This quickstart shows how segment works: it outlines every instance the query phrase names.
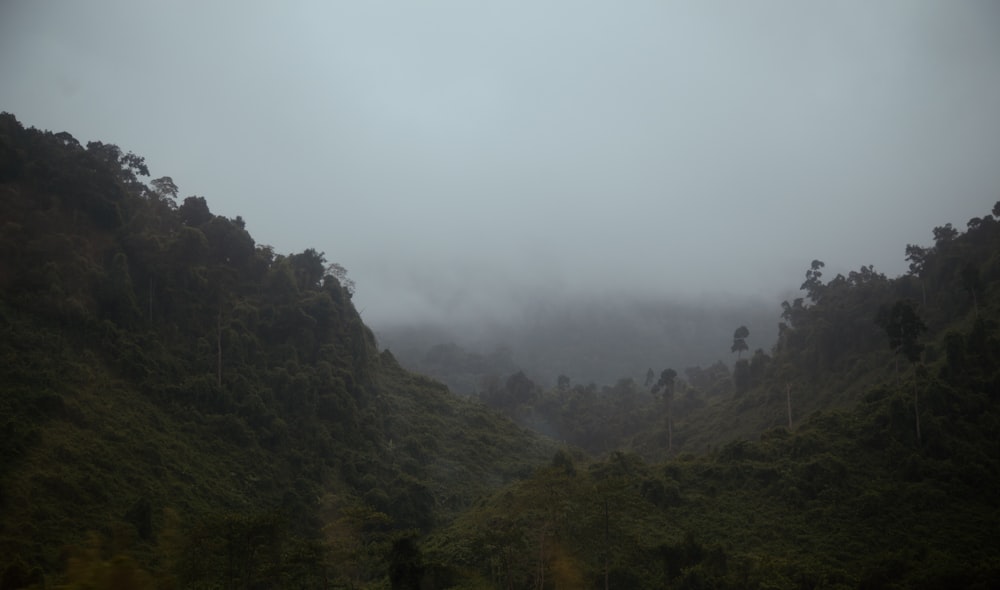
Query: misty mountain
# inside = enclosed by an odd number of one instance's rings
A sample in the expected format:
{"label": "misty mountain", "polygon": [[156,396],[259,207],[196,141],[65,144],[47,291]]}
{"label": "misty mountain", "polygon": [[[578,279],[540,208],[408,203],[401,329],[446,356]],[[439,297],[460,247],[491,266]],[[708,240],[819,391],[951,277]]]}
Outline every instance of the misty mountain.
{"label": "misty mountain", "polygon": [[[736,359],[730,350],[734,330],[743,324],[750,329],[749,348],[769,351],[776,340],[781,307],[755,298],[747,301],[660,301],[624,297],[588,301],[586,297],[561,300],[544,299],[528,304],[506,322],[461,323],[454,325],[439,323],[374,325],[379,345],[392,351],[404,366],[440,379],[458,393],[469,394],[482,390],[482,378],[506,376],[518,369],[527,372],[539,385],[554,386],[559,375],[569,376],[573,383],[609,385],[624,377],[642,381],[650,367],[657,372],[668,366],[680,368],[711,365],[720,360],[730,362]],[[453,353],[451,361],[442,353],[450,349]]]}
{"label": "misty mountain", "polygon": [[[506,321],[408,325],[377,338],[354,305],[354,286],[343,267],[315,249],[284,255],[256,242],[241,219],[214,214],[203,196],[181,198],[171,177],[150,179],[144,158],[109,144],[26,128],[8,113],[0,115],[0,555],[0,590],[51,588],[354,588],[358,590],[544,588],[818,589],[823,588],[992,588],[1000,585],[996,546],[1000,474],[1000,203],[959,229],[948,223],[932,228],[933,244],[906,244],[909,273],[891,278],[870,266],[834,273],[819,259],[806,268],[802,294],[779,303],[677,303],[644,299],[536,301]],[[477,396],[459,395],[429,376],[403,369],[394,349],[428,369],[460,378],[456,391],[489,379]]]}
{"label": "misty mountain", "polygon": [[[805,280],[805,296],[783,302],[779,338],[772,350],[707,370],[667,371],[640,384],[628,378],[601,389],[565,383],[542,390],[519,372],[480,397],[515,419],[587,449],[590,454],[562,451],[529,479],[514,483],[433,533],[425,545],[429,557],[478,574],[485,587],[522,587],[545,580],[558,586],[600,588],[993,588],[1000,582],[994,538],[1000,524],[996,491],[1000,481],[1000,253],[1000,201],[987,215],[970,218],[964,232],[947,223],[933,228],[933,245],[906,245],[909,273],[892,279],[868,266],[830,277],[822,260],[813,261]],[[742,331],[730,337],[738,350]]]}

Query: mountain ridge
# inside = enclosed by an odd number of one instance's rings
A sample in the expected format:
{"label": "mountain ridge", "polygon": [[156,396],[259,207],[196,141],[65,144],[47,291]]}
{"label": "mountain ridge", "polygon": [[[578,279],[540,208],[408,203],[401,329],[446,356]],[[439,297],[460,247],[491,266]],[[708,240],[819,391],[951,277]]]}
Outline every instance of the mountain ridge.
{"label": "mountain ridge", "polygon": [[[207,585],[316,585],[326,578],[356,585],[382,579],[393,544],[449,518],[485,492],[547,460],[556,447],[476,404],[452,396],[436,382],[403,371],[389,352],[381,352],[353,306],[349,278],[315,249],[284,256],[254,242],[241,220],[214,215],[203,197],[178,198],[169,176],[142,182],[148,171],[142,158],[98,141],[82,147],[71,135],[27,129],[7,113],[0,115],[0,256],[6,261],[0,274],[3,370],[0,508],[0,588],[13,588],[100,573],[104,556],[129,550],[158,581],[183,587]],[[89,566],[62,572],[68,546]],[[96,554],[88,548],[87,530],[102,539]],[[346,527],[349,536],[331,539],[328,526]],[[257,561],[232,560],[232,555],[267,554]],[[239,536],[261,531],[248,546]],[[199,542],[210,550],[191,551]]]}
{"label": "mountain ridge", "polygon": [[[314,249],[284,256],[254,242],[241,218],[215,216],[202,196],[180,200],[169,176],[150,180],[144,159],[101,141],[82,146],[71,135],[30,129],[6,112],[0,116],[0,378],[0,590],[28,587],[231,588],[492,588],[496,587],[771,588],[991,587],[1000,583],[1000,561],[989,551],[1000,513],[991,491],[1000,487],[1000,411],[1000,204],[961,232],[949,225],[934,228],[934,246],[906,246],[911,273],[890,279],[869,266],[823,281],[824,264],[817,260],[805,271],[804,297],[783,303],[777,342],[766,351],[751,332],[747,359],[733,340],[737,362],[706,367],[656,366],[601,387],[560,373],[554,386],[515,370],[484,385],[475,396],[459,396],[430,377],[405,370],[358,316],[345,270]],[[909,328],[900,332],[892,319],[894,309],[909,309]],[[493,360],[516,370],[511,350]]]}

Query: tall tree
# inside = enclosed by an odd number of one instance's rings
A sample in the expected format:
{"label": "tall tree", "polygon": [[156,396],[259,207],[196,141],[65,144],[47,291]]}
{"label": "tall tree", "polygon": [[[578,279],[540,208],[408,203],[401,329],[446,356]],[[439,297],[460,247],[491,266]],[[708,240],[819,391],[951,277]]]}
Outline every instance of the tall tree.
{"label": "tall tree", "polygon": [[920,282],[922,298],[922,302],[926,307],[926,289],[925,282],[922,276],[926,263],[929,250],[915,245],[909,244],[905,248],[906,260],[910,262],[909,267],[909,274],[917,278]]}
{"label": "tall tree", "polygon": [[940,246],[954,240],[958,235],[958,231],[953,227],[951,223],[948,223],[943,226],[934,227],[932,232],[934,237],[935,243]]}
{"label": "tall tree", "polygon": [[975,317],[979,318],[978,298],[977,294],[983,289],[983,282],[978,267],[973,263],[968,263],[963,268],[961,272],[961,279],[963,287],[970,293],[974,308]]}
{"label": "tall tree", "polygon": [[821,281],[822,274],[821,270],[825,265],[822,261],[815,259],[811,262],[810,269],[806,271],[806,279],[799,289],[806,291],[809,298],[813,303],[818,303],[822,296],[825,287]]}
{"label": "tall tree", "polygon": [[[901,356],[915,366],[920,360],[924,345],[918,341],[920,336],[927,328],[911,302],[907,300],[899,300],[891,307],[881,307],[875,322],[886,331],[890,347],[897,356]],[[914,408],[916,416],[916,432],[918,444],[921,440],[917,382],[914,378]]]}
{"label": "tall tree", "polygon": [[672,451],[672,404],[674,396],[675,380],[677,376],[677,372],[671,368],[662,371],[659,379],[652,390],[653,394],[663,389],[663,396],[667,406],[667,413],[666,417],[668,436],[668,452]]}
{"label": "tall tree", "polygon": [[749,329],[745,326],[741,326],[735,330],[733,343],[730,351],[738,354],[738,359],[741,358],[742,352],[747,351],[748,347],[746,339],[749,335]]}

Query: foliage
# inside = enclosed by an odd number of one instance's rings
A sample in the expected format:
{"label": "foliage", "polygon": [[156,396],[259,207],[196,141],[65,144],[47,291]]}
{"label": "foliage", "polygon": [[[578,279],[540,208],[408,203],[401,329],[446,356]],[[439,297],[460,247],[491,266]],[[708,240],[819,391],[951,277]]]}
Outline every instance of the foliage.
{"label": "foliage", "polygon": [[900,354],[912,363],[919,360],[923,347],[918,341],[919,336],[928,329],[915,310],[913,304],[907,301],[899,300],[891,308],[882,307],[875,321],[885,330],[889,340],[889,345],[892,350]]}
{"label": "foliage", "polygon": [[[664,416],[651,399],[635,404],[593,387],[586,407],[565,392],[543,392],[534,409],[556,406],[560,436],[600,415],[605,419],[588,430],[594,438],[566,439],[594,452],[630,447],[662,463],[644,463],[637,456],[614,452],[590,463],[578,456],[572,476],[550,469],[514,485],[437,532],[427,544],[437,558],[490,587],[535,587],[561,570],[556,555],[571,555],[583,587],[603,588],[606,579],[625,587],[793,588],[990,587],[1000,584],[1000,564],[991,551],[993,531],[1000,525],[994,491],[1000,483],[1000,449],[994,434],[1000,426],[996,392],[1000,390],[1000,297],[1000,223],[988,216],[975,219],[964,234],[948,226],[936,229],[934,248],[906,247],[912,274],[890,280],[869,266],[822,283],[822,263],[814,260],[803,286],[809,297],[782,304],[781,338],[770,355],[759,349],[750,360],[738,360],[731,377],[726,367],[689,369],[675,387],[691,392],[701,402],[677,420],[674,440],[661,436],[663,421],[635,421],[638,416]],[[603,488],[593,475],[621,466],[626,482],[615,502],[623,507],[637,501],[643,519],[633,522],[625,512],[609,520],[634,533],[625,543],[629,550],[607,562],[600,549]],[[895,350],[911,361],[924,360],[897,374],[887,361]],[[566,506],[574,516],[571,524],[545,514],[543,506]],[[728,381],[741,396],[711,394]],[[789,431],[793,391],[799,420]],[[634,429],[605,427],[631,423]],[[680,454],[668,459],[670,445]],[[684,452],[707,450],[701,457]]]}
{"label": "foliage", "polygon": [[748,346],[745,339],[749,337],[749,331],[746,326],[741,326],[734,331],[733,343],[731,347],[731,352],[736,353],[740,357],[742,353],[748,350]]}
{"label": "foliage", "polygon": [[[314,248],[285,256],[253,241],[242,219],[215,215],[201,196],[183,198],[170,176],[143,183],[149,172],[144,160],[115,146],[27,128],[5,113],[0,116],[0,436],[0,590],[24,587],[119,588],[789,588],[994,587],[1000,584],[1000,561],[993,550],[1000,511],[994,490],[1000,487],[1000,223],[990,214],[970,221],[964,233],[948,225],[933,229],[934,246],[906,246],[911,273],[891,280],[869,266],[824,282],[818,259],[806,270],[805,297],[781,304],[780,337],[773,350],[741,359],[749,330],[736,330],[737,364],[663,371],[657,384],[623,377],[612,385],[574,384],[567,374],[548,390],[514,367],[508,350],[485,359],[445,345],[430,357],[484,379],[478,397],[456,397],[444,385],[401,368],[390,351],[380,350],[353,306],[347,271]],[[890,365],[894,349],[915,362],[897,373]],[[525,427],[565,442],[561,447]]]}
{"label": "foliage", "polygon": [[[556,448],[477,404],[451,396],[439,383],[402,371],[389,351],[380,352],[351,302],[352,284],[343,268],[314,249],[284,256],[252,240],[242,219],[214,215],[204,197],[190,196],[177,203],[179,191],[171,177],[142,182],[149,174],[144,159],[98,141],[83,147],[69,135],[24,128],[11,114],[0,115],[0,259],[0,383],[0,570],[5,589],[38,582],[86,587],[122,585],[195,588],[326,587],[330,579],[345,580],[359,588],[388,581],[393,540],[444,523],[488,491],[527,474]],[[327,528],[351,514],[378,514],[355,527],[354,544],[367,552],[364,558]],[[102,548],[123,529],[133,538],[128,553]],[[80,546],[79,560],[66,563],[61,548]],[[338,497],[338,510],[325,508],[321,498]],[[92,532],[104,542],[87,541]]]}

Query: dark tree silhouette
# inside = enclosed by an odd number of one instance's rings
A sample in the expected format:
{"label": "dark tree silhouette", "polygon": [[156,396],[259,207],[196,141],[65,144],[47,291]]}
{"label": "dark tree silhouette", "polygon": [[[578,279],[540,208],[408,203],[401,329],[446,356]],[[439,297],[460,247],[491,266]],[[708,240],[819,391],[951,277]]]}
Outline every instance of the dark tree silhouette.
{"label": "dark tree silhouette", "polygon": [[741,326],[734,331],[734,340],[730,351],[738,354],[738,359],[741,358],[742,352],[747,351],[748,347],[746,339],[749,335],[749,329],[745,326]]}
{"label": "dark tree silhouette", "polygon": [[953,227],[951,223],[947,223],[946,225],[933,228],[933,234],[935,242],[939,246],[955,239],[958,235],[958,231]]}
{"label": "dark tree silhouette", "polygon": [[917,278],[920,283],[922,298],[922,303],[926,306],[926,288],[924,279],[922,277],[923,273],[929,253],[929,250],[916,245],[908,244],[905,249],[906,257],[905,259],[910,262],[909,267],[909,274]]}
{"label": "dark tree silhouette", "polygon": [[975,264],[969,263],[961,270],[961,279],[963,287],[970,293],[973,303],[975,317],[979,318],[978,293],[983,289],[983,282],[978,268]]}
{"label": "dark tree silhouette", "polygon": [[821,280],[822,274],[821,270],[825,265],[822,261],[815,259],[811,262],[810,269],[806,271],[806,279],[800,287],[801,290],[805,290],[810,300],[815,303],[819,302],[822,296],[824,286]]}
{"label": "dark tree silhouette", "polygon": [[[915,366],[919,361],[924,347],[918,340],[921,334],[928,329],[919,316],[911,302],[906,300],[899,300],[891,307],[881,307],[875,322],[886,331],[890,347],[897,356],[902,356]],[[921,439],[917,383],[914,379],[914,408],[916,416],[916,430],[918,445]],[[898,362],[897,364],[897,380],[898,378]]]}

